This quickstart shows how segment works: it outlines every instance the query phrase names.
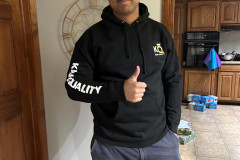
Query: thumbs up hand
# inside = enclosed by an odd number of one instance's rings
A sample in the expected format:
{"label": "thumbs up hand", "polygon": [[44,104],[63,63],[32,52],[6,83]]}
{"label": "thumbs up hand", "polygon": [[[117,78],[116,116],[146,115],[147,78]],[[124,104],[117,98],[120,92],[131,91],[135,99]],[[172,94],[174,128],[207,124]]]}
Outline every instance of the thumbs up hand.
{"label": "thumbs up hand", "polygon": [[146,86],[147,87],[146,83],[142,82],[137,82],[137,79],[140,73],[140,68],[138,65],[135,72],[130,78],[129,77],[126,81],[125,79],[124,86],[124,91],[126,99],[131,102],[135,103],[141,101],[145,91]]}

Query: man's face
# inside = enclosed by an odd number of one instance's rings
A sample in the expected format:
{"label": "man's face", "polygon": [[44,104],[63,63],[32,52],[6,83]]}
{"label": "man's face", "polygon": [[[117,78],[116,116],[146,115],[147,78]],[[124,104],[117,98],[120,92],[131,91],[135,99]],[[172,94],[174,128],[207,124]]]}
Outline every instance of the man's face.
{"label": "man's face", "polygon": [[138,12],[138,8],[139,0],[108,0],[110,5],[114,12],[115,13],[121,16],[126,16],[130,15],[135,12]]}

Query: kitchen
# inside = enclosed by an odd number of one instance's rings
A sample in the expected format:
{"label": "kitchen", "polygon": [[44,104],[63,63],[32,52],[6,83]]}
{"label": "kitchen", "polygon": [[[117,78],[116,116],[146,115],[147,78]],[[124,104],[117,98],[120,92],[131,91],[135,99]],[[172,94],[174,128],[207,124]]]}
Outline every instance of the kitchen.
{"label": "kitchen", "polygon": [[[233,1],[225,0],[206,1],[186,0],[176,0],[174,16],[174,37],[175,47],[177,51],[184,79],[183,101],[186,101],[187,95],[191,93],[205,95],[213,95],[217,96],[220,103],[224,103],[239,104],[240,100],[240,63],[239,59],[240,47],[239,45],[240,41],[240,1],[232,0]],[[199,47],[189,45],[187,41],[185,32],[196,32],[203,36],[213,33],[217,36],[215,43],[211,42]],[[214,44],[214,48],[220,57],[222,64],[218,69],[209,71],[206,66],[206,65],[198,61],[203,61],[203,59],[207,54],[213,45]],[[186,66],[186,60],[187,54],[190,60],[189,55],[202,65]],[[205,50],[205,54],[198,60],[195,59],[198,57],[193,55],[198,53],[199,50]],[[210,39],[213,36],[209,35]]]}
{"label": "kitchen", "polygon": [[[240,49],[240,0],[207,0],[203,1],[197,0],[175,0],[174,23],[174,39],[175,47],[177,51],[184,81],[183,88],[183,102],[181,120],[191,121],[195,136],[194,140],[184,145],[180,145],[180,152],[183,160],[191,160],[202,159],[206,160],[215,159],[222,160],[227,159],[240,160],[240,148],[239,129],[240,111],[239,107],[240,97],[240,61],[239,57]],[[188,107],[183,103],[187,102],[189,94],[210,95],[215,95],[218,99],[217,109],[208,109],[204,112],[200,112],[187,109]],[[203,62],[212,47],[216,51],[221,61],[221,66],[210,71]]]}

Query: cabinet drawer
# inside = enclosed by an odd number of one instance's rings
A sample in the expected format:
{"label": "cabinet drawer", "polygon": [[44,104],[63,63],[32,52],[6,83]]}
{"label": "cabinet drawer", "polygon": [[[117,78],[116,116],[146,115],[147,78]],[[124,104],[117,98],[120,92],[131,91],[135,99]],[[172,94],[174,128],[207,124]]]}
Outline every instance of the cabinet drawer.
{"label": "cabinet drawer", "polygon": [[221,68],[220,66],[219,71],[240,71],[240,65],[221,65]]}

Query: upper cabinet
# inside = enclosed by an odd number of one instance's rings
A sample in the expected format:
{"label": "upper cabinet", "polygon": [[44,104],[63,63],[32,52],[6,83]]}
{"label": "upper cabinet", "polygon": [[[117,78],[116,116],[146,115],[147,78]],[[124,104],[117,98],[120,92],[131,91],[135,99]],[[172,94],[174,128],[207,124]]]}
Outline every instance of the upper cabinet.
{"label": "upper cabinet", "polygon": [[238,1],[228,1],[226,2],[222,2],[221,15],[221,23],[223,24],[227,24],[240,23],[240,2]]}
{"label": "upper cabinet", "polygon": [[198,1],[194,2],[188,2],[188,10],[187,29],[189,31],[218,31],[219,29],[219,10],[220,2],[218,1]]}

